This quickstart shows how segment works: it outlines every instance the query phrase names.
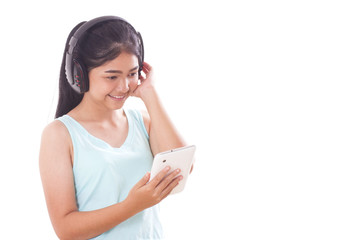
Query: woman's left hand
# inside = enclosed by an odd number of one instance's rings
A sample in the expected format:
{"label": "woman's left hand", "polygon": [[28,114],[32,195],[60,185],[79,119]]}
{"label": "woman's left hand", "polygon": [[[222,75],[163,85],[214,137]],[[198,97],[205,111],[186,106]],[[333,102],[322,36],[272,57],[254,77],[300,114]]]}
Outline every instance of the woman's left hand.
{"label": "woman's left hand", "polygon": [[145,97],[146,99],[146,95],[150,94],[154,89],[154,79],[153,75],[154,75],[152,66],[145,62],[143,62],[143,66],[142,70],[146,77],[145,77],[141,75],[139,79],[140,79],[140,83],[134,91],[133,90],[132,96],[138,97],[144,100]]}

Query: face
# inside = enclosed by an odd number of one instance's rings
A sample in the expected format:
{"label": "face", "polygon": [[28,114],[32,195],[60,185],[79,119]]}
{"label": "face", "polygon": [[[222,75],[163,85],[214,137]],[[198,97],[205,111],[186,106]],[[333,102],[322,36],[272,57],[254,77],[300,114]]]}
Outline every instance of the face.
{"label": "face", "polygon": [[133,54],[122,52],[117,58],[89,71],[89,91],[85,93],[84,97],[90,98],[93,101],[109,109],[115,110],[121,108],[128,97],[136,88],[138,83],[138,58]]}

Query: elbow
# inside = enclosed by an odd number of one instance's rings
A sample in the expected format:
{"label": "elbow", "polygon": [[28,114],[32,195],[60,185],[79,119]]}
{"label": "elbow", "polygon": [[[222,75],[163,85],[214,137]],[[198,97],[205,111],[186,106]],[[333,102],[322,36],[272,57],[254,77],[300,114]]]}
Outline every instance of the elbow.
{"label": "elbow", "polygon": [[65,240],[70,239],[70,237],[68,233],[64,230],[57,228],[54,226],[54,229],[57,236],[60,240]]}
{"label": "elbow", "polygon": [[64,228],[59,227],[55,227],[54,225],[54,229],[57,236],[60,240],[65,240],[76,239],[80,239],[73,235],[69,230],[63,227]]}
{"label": "elbow", "polygon": [[76,225],[70,223],[69,220],[69,214],[63,218],[62,219],[55,222],[53,222],[53,227],[55,232],[57,236],[60,240],[80,240],[87,239],[87,238],[81,235],[81,233],[80,229],[75,226]]}
{"label": "elbow", "polygon": [[64,230],[55,230],[56,235],[57,235],[60,240],[83,240],[87,238],[82,238],[78,236],[73,232],[63,229]]}
{"label": "elbow", "polygon": [[180,148],[188,146],[187,145],[185,141],[181,140],[178,141],[173,145],[171,149]]}

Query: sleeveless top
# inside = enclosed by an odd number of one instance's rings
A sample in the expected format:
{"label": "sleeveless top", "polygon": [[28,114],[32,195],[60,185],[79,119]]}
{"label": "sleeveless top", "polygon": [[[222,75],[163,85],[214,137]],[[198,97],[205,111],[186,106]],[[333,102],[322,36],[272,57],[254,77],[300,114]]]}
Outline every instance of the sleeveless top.
{"label": "sleeveless top", "polygon": [[[124,200],[134,185],[151,169],[153,158],[149,143],[149,136],[146,130],[141,113],[136,110],[124,109],[128,122],[128,135],[123,145],[119,148],[114,148],[104,141],[92,135],[74,119],[67,115],[58,118],[67,128],[71,137],[73,146],[73,169],[74,181],[77,205],[79,211],[90,211],[103,208],[120,202]],[[158,239],[162,239],[163,235],[162,227],[159,218],[159,205],[156,205],[137,214],[116,226],[112,229],[92,239],[120,240],[135,239],[143,240]]]}

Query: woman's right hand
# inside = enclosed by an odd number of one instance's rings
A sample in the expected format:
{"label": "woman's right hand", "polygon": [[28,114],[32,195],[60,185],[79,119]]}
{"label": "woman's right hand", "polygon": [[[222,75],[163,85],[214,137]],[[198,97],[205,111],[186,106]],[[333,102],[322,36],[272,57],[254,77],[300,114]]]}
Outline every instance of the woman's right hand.
{"label": "woman's right hand", "polygon": [[149,172],[131,189],[125,201],[126,201],[132,206],[139,212],[144,210],[160,202],[170,194],[173,189],[177,186],[179,182],[183,178],[180,174],[179,177],[180,169],[176,169],[167,176],[166,176],[170,169],[168,166],[159,173],[149,182],[150,176]]}

